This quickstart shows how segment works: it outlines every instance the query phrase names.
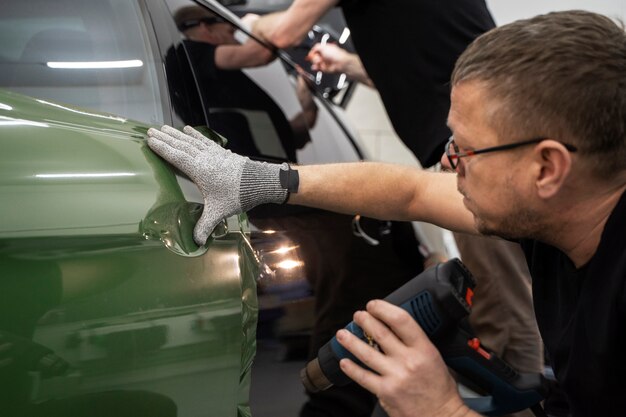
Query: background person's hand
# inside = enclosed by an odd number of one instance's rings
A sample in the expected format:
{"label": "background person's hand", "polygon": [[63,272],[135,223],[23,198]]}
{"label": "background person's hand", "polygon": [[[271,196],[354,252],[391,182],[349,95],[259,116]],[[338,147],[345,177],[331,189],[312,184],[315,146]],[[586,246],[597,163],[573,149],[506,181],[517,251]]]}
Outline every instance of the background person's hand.
{"label": "background person's hand", "polygon": [[245,14],[241,19],[245,27],[249,30],[251,30],[254,24],[260,17],[258,14],[250,13]]}
{"label": "background person's hand", "polygon": [[219,145],[189,126],[184,127],[184,133],[164,124],[160,131],[152,128],[148,130],[148,144],[152,150],[186,174],[199,188],[203,196],[205,206],[201,217],[194,229],[194,239],[199,246],[205,244],[211,232],[222,219],[248,210],[260,204],[285,202],[287,191],[280,185],[279,172],[281,165],[252,161],[248,158],[235,154]]}
{"label": "background person's hand", "polygon": [[347,359],[343,359],[340,363],[342,371],[353,380],[377,396],[382,406],[390,417],[441,416],[459,416],[472,413],[464,404],[458,393],[456,385],[438,351],[421,328],[409,314],[401,308],[381,300],[374,300],[367,303],[367,310],[354,313],[354,321],[379,345],[380,351],[370,346],[346,330],[340,330],[337,334],[338,341],[374,372],[366,369]]}
{"label": "background person's hand", "polygon": [[311,66],[314,71],[319,71],[327,73],[332,73],[345,72],[345,68],[348,64],[351,58],[351,54],[344,49],[332,43],[324,43],[326,44],[316,43],[311,49],[308,54],[306,59],[311,62]]}
{"label": "background person's hand", "polygon": [[311,48],[306,58],[311,64],[312,71],[320,71],[326,73],[344,73],[348,79],[360,82],[370,87],[374,88],[374,84],[367,73],[358,55],[347,51],[335,44],[331,43],[317,43]]}

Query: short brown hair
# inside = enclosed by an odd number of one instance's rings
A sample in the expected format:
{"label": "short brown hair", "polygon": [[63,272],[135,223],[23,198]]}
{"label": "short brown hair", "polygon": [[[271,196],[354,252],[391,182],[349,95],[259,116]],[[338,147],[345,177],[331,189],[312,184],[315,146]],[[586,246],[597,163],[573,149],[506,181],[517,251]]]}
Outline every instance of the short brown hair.
{"label": "short brown hair", "polygon": [[590,157],[596,174],[604,178],[626,169],[626,35],[623,28],[605,16],[585,11],[567,11],[547,14],[501,26],[477,38],[459,58],[452,76],[452,85],[471,80],[484,82],[490,97],[502,105],[490,115],[493,128],[505,137],[521,140],[532,137],[547,136],[577,146],[579,153]]}

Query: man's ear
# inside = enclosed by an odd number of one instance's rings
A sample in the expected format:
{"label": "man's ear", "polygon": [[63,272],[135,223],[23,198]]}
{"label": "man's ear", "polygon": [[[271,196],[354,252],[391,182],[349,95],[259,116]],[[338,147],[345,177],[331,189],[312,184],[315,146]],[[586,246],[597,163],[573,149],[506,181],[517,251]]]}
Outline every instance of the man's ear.
{"label": "man's ear", "polygon": [[539,174],[535,182],[539,196],[544,199],[548,199],[557,194],[562,187],[571,170],[572,162],[572,156],[562,143],[554,140],[545,140],[538,144],[534,149],[536,161],[540,166]]}

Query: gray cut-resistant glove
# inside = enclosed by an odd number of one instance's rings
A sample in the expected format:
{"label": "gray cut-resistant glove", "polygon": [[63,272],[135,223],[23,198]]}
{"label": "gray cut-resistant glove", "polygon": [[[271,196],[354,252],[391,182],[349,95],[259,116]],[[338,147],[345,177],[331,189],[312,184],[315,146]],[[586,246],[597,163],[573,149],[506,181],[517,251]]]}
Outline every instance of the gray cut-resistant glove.
{"label": "gray cut-resistant glove", "polygon": [[204,199],[204,211],[194,230],[194,240],[200,245],[205,244],[210,234],[220,220],[234,214],[239,214],[263,203],[283,203],[287,197],[287,190],[281,186],[279,176],[280,169],[288,169],[287,163],[280,165],[254,161],[226,150],[188,125],[181,132],[165,124],[160,131],[152,128],[148,130],[148,144],[152,150],[186,174],[200,189]]}

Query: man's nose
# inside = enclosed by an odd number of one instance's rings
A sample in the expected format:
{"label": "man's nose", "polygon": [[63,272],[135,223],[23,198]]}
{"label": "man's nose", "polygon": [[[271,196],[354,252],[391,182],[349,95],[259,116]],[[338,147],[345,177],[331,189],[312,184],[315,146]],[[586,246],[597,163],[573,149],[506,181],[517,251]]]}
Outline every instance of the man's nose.
{"label": "man's nose", "polygon": [[454,171],[450,163],[450,161],[445,152],[444,152],[441,157],[440,160],[441,165],[443,170],[452,171]]}
{"label": "man's nose", "polygon": [[445,151],[440,160],[441,166],[443,171],[447,171],[454,172],[458,175],[462,177],[466,176],[465,175],[465,169],[463,165],[463,162],[462,158],[459,158],[455,168],[452,168],[450,161],[446,154]]}

